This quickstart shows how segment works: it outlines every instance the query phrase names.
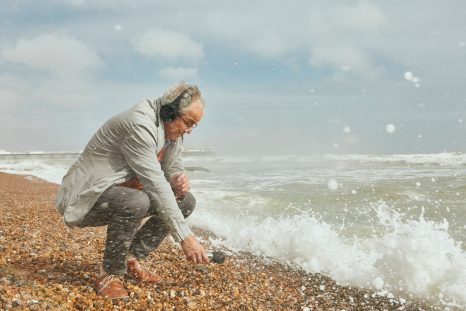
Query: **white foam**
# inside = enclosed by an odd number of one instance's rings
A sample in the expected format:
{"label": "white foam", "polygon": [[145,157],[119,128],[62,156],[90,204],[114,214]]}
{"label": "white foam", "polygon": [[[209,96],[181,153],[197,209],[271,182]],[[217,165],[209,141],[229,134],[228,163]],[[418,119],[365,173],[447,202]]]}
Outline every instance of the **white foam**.
{"label": "white foam", "polygon": [[260,157],[260,161],[265,162],[281,162],[290,161],[294,161],[297,157],[293,155],[285,155],[281,156],[264,156]]}
{"label": "white foam", "polygon": [[412,191],[404,191],[403,194],[407,196],[410,200],[419,201],[425,201],[429,198],[426,195],[418,192]]}
{"label": "white foam", "polygon": [[239,156],[235,157],[225,157],[219,158],[219,161],[222,163],[246,163],[253,162],[254,160],[254,158],[249,156]]}
{"label": "white foam", "polygon": [[313,155],[308,155],[304,156],[300,155],[268,156],[257,157],[249,156],[237,156],[239,157],[227,156],[206,157],[198,158],[186,158],[185,162],[190,162],[203,163],[207,162],[230,163],[239,163],[266,162],[272,163],[277,162],[289,163],[296,162],[318,162],[324,160],[351,161],[364,162],[389,162],[396,163],[396,162],[412,164],[434,164],[442,166],[457,166],[466,164],[466,153],[454,152],[450,153],[444,152],[445,153],[425,154],[399,154],[381,155],[359,154],[335,154]]}
{"label": "white foam", "polygon": [[[466,164],[466,153],[454,152],[450,153],[444,152],[445,153],[425,154],[399,154],[381,155],[359,154],[343,154],[305,155],[307,156],[299,155],[267,156],[256,157],[252,156],[226,156],[188,157],[184,158],[184,162],[190,164],[195,163],[199,164],[212,162],[221,163],[249,163],[258,162],[269,163],[280,162],[284,163],[309,162],[318,162],[324,160],[348,161],[367,162],[389,162],[396,163],[396,162],[412,164],[436,164],[442,166],[457,166]],[[393,124],[388,124],[389,131],[393,130]]]}
{"label": "white foam", "polygon": [[[240,215],[236,217],[230,217],[221,212],[220,206],[210,210],[209,205],[218,205],[209,200],[207,194],[198,196],[201,205],[205,207],[194,214],[192,220],[196,225],[212,231],[224,239],[223,245],[233,249],[249,251],[257,255],[265,255],[286,263],[297,264],[306,271],[324,273],[343,284],[377,289],[381,294],[401,297],[409,292],[423,298],[430,299],[438,303],[438,297],[442,294],[443,302],[466,307],[466,256],[459,243],[455,242],[448,233],[448,224],[427,221],[421,216],[418,220],[402,221],[401,215],[391,210],[385,204],[379,204],[376,208],[379,223],[384,229],[383,236],[360,239],[346,239],[339,234],[339,230],[309,214],[296,215],[278,219],[269,217],[262,219]],[[223,206],[227,210],[233,207]],[[401,287],[404,292],[398,292]]]}
{"label": "white foam", "polygon": [[55,165],[47,164],[42,161],[38,160],[24,160],[20,161],[0,161],[0,171],[8,173],[23,175],[33,175],[48,181],[54,183],[60,184],[68,168],[67,166],[63,165]]}
{"label": "white foam", "polygon": [[323,158],[329,160],[347,161],[370,162],[397,162],[413,164],[436,164],[442,166],[457,166],[466,164],[466,153],[439,153],[437,154],[409,154],[387,155],[371,155],[349,154],[339,155],[331,154],[323,155]]}
{"label": "white foam", "polygon": [[377,260],[376,265],[381,277],[383,277],[390,291],[400,287],[404,288],[417,295],[430,298],[442,296],[454,304],[460,304],[466,308],[466,253],[462,251],[460,243],[453,240],[449,234],[447,222],[439,223],[428,221],[421,215],[418,220],[413,220],[402,222],[399,214],[389,209],[384,204],[377,208],[379,220],[386,230],[383,237],[367,241],[368,246],[377,250]]}

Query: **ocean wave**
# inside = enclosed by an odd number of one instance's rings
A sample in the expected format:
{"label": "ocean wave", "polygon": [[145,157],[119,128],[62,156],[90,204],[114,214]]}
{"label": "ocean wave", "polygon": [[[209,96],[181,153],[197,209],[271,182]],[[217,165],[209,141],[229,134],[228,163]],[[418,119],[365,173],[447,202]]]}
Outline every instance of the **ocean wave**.
{"label": "ocean wave", "polygon": [[466,165],[466,153],[437,153],[435,154],[390,154],[384,155],[362,154],[350,154],[298,155],[289,154],[291,155],[269,156],[224,156],[188,158],[187,161],[229,163],[250,163],[254,162],[263,163],[294,163],[298,162],[303,163],[328,161],[351,162],[365,163],[378,162],[394,163],[417,164],[430,164],[442,166],[457,166]]}
{"label": "ocean wave", "polygon": [[8,173],[16,174],[21,175],[33,175],[40,178],[53,183],[60,184],[69,166],[70,165],[64,164],[49,164],[39,160],[23,160],[21,161],[0,161],[0,171]]}
{"label": "ocean wave", "polygon": [[378,155],[370,155],[348,154],[338,155],[332,154],[324,155],[323,159],[329,160],[344,161],[371,162],[398,162],[410,164],[434,164],[442,166],[455,166],[466,165],[466,153],[439,153],[437,154],[412,154]]}
{"label": "ocean wave", "polygon": [[402,221],[401,215],[381,203],[375,208],[380,225],[385,229],[382,235],[365,238],[349,239],[341,236],[339,229],[310,214],[295,215],[281,218],[234,217],[230,218],[217,207],[210,210],[209,205],[214,204],[208,197],[201,195],[199,199],[201,205],[208,205],[205,209],[198,211],[193,217],[192,222],[196,225],[213,232],[222,238],[223,245],[234,250],[248,251],[256,255],[271,257],[282,262],[297,265],[306,271],[313,273],[323,273],[343,284],[375,289],[379,294],[404,298],[413,295],[423,299],[427,299],[439,304],[466,307],[466,254],[461,248],[460,243],[455,241],[448,233],[448,226],[447,222],[439,223],[425,220],[422,216],[416,220]]}

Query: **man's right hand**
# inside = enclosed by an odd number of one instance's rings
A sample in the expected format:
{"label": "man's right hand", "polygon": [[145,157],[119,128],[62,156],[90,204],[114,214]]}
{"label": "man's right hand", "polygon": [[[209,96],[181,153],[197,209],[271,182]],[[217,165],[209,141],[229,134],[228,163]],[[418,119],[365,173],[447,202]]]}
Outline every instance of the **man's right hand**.
{"label": "man's right hand", "polygon": [[210,262],[205,251],[203,247],[197,240],[194,235],[190,235],[182,241],[180,243],[183,251],[186,256],[188,260],[192,261],[194,263],[206,263]]}

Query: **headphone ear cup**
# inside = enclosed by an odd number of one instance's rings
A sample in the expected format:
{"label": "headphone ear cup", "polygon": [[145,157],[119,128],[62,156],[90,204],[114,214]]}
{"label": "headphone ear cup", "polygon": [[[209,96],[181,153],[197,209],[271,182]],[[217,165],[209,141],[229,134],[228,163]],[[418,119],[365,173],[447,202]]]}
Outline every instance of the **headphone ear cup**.
{"label": "headphone ear cup", "polygon": [[163,121],[166,121],[171,122],[176,118],[177,114],[177,113],[174,107],[170,104],[166,105],[165,105],[160,108],[160,116]]}

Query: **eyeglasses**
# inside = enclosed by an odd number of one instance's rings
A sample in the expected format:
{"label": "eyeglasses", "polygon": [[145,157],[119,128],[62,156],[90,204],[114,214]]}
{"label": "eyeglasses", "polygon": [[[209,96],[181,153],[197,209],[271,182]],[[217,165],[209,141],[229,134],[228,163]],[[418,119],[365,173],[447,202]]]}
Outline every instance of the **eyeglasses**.
{"label": "eyeglasses", "polygon": [[199,125],[191,120],[188,120],[188,121],[184,118],[182,117],[184,116],[180,116],[183,122],[187,127],[192,129],[197,127]]}

